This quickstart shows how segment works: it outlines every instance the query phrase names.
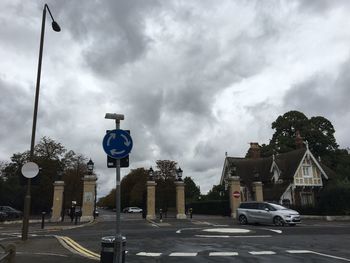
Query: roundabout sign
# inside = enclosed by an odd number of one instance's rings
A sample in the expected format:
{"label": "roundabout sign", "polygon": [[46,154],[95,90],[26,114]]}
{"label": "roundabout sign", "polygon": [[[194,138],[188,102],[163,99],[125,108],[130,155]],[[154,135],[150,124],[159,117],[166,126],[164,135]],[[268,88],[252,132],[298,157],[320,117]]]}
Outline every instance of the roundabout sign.
{"label": "roundabout sign", "polygon": [[103,142],[103,148],[107,155],[115,159],[121,159],[127,156],[130,152],[133,146],[133,142],[131,137],[129,133],[127,131],[119,129],[109,131],[104,137]]}

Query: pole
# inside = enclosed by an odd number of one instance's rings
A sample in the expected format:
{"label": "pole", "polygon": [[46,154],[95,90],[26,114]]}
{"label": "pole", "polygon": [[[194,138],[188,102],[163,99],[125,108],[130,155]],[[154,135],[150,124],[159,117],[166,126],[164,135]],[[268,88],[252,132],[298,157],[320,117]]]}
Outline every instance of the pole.
{"label": "pole", "polygon": [[[42,59],[44,40],[45,27],[46,11],[46,4],[43,10],[42,21],[41,34],[39,52],[38,66],[36,86],[35,100],[34,107],[33,120],[31,140],[30,155],[30,160],[33,161],[34,152],[35,138],[36,127],[37,119],[38,106],[40,86]],[[31,180],[30,177],[27,181],[27,188],[26,195],[24,201],[24,211],[22,229],[22,239],[23,241],[27,240],[28,236],[29,220],[30,209],[31,199]]]}
{"label": "pole", "polygon": [[[116,263],[122,263],[122,238],[120,230],[120,211],[121,207],[120,196],[120,159],[117,159],[116,162],[116,228],[115,239],[114,254],[114,258],[113,262]],[[120,129],[120,120],[116,118],[116,130]]]}

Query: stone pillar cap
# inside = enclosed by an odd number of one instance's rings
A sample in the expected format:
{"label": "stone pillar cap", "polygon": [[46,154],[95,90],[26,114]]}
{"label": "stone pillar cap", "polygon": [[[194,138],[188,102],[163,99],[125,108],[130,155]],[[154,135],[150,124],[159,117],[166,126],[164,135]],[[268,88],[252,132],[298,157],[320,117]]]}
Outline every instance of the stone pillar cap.
{"label": "stone pillar cap", "polygon": [[64,186],[65,185],[64,181],[54,181],[53,185],[56,186],[60,186],[60,185]]}
{"label": "stone pillar cap", "polygon": [[98,178],[94,175],[85,175],[83,178],[84,181],[96,181],[97,179]]}
{"label": "stone pillar cap", "polygon": [[158,184],[154,181],[147,181],[147,185],[150,186],[155,186]]}

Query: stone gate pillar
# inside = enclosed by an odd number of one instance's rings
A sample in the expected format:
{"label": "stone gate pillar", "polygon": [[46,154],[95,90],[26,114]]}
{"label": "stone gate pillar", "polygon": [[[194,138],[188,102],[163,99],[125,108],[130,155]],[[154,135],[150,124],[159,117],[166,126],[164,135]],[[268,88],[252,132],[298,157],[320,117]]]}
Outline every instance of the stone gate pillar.
{"label": "stone gate pillar", "polygon": [[229,196],[231,212],[231,217],[235,219],[236,217],[236,211],[239,206],[241,202],[241,198],[239,194],[239,196],[235,196],[234,194],[235,192],[240,194],[240,177],[238,176],[232,176],[228,178],[229,190]]}
{"label": "stone gate pillar", "polygon": [[53,200],[52,213],[50,221],[53,222],[57,222],[61,221],[63,201],[64,185],[64,181],[55,181],[53,185],[54,185],[54,191]]}
{"label": "stone gate pillar", "polygon": [[80,220],[83,222],[91,221],[94,217],[93,216],[95,201],[95,189],[96,181],[97,179],[95,175],[85,175],[83,179],[84,183],[83,190],[82,213],[82,215]]}
{"label": "stone gate pillar", "polygon": [[182,181],[175,181],[176,189],[176,203],[177,213],[176,218],[179,219],[186,219],[185,208],[185,183]]}
{"label": "stone gate pillar", "polygon": [[255,194],[254,193],[255,199],[255,201],[259,201],[262,202],[263,200],[263,186],[262,182],[258,181],[254,182],[253,183],[253,191]]}
{"label": "stone gate pillar", "polygon": [[147,181],[147,212],[146,219],[149,220],[153,220],[156,218],[155,211],[155,188],[157,184],[155,181]]}

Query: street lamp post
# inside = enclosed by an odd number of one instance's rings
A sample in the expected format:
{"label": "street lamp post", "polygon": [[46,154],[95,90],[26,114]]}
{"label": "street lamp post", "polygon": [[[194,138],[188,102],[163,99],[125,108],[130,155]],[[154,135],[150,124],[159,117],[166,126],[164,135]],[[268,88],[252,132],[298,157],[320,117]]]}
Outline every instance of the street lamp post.
{"label": "street lamp post", "polygon": [[177,181],[182,181],[182,175],[183,171],[180,166],[176,171],[177,177]]}
{"label": "street lamp post", "polygon": [[[93,216],[95,220],[96,214],[97,208],[96,210],[97,202],[97,185],[95,182],[94,191],[94,205]],[[89,175],[93,175],[94,163],[91,159],[91,157],[87,164],[88,173]],[[96,179],[97,181],[97,176]]]}
{"label": "street lamp post", "polygon": [[[47,4],[45,4],[43,9],[42,20],[41,32],[39,52],[38,66],[37,75],[36,87],[35,98],[33,118],[32,132],[31,139],[30,156],[30,160],[33,161],[34,152],[35,138],[36,127],[38,107],[39,96],[40,86],[41,71],[42,59],[44,40],[45,27],[46,15],[46,10],[48,10],[52,21],[52,27],[55,32],[60,32],[60,27],[56,21],[55,21]],[[27,188],[26,195],[24,201],[24,212],[22,230],[22,239],[23,241],[27,240],[28,236],[29,218],[30,209],[31,195],[30,191],[31,189],[31,179],[29,178],[27,182]]]}
{"label": "street lamp post", "polygon": [[[120,229],[120,213],[121,207],[120,196],[120,159],[116,159],[116,198],[115,196],[116,202],[116,227],[115,238],[114,251],[114,255],[113,262],[116,263],[121,263],[122,261],[122,242],[123,240]],[[120,121],[124,119],[124,115],[120,114],[112,113],[106,113],[105,118],[106,119],[111,119],[115,120],[116,126],[116,130],[120,130]]]}

